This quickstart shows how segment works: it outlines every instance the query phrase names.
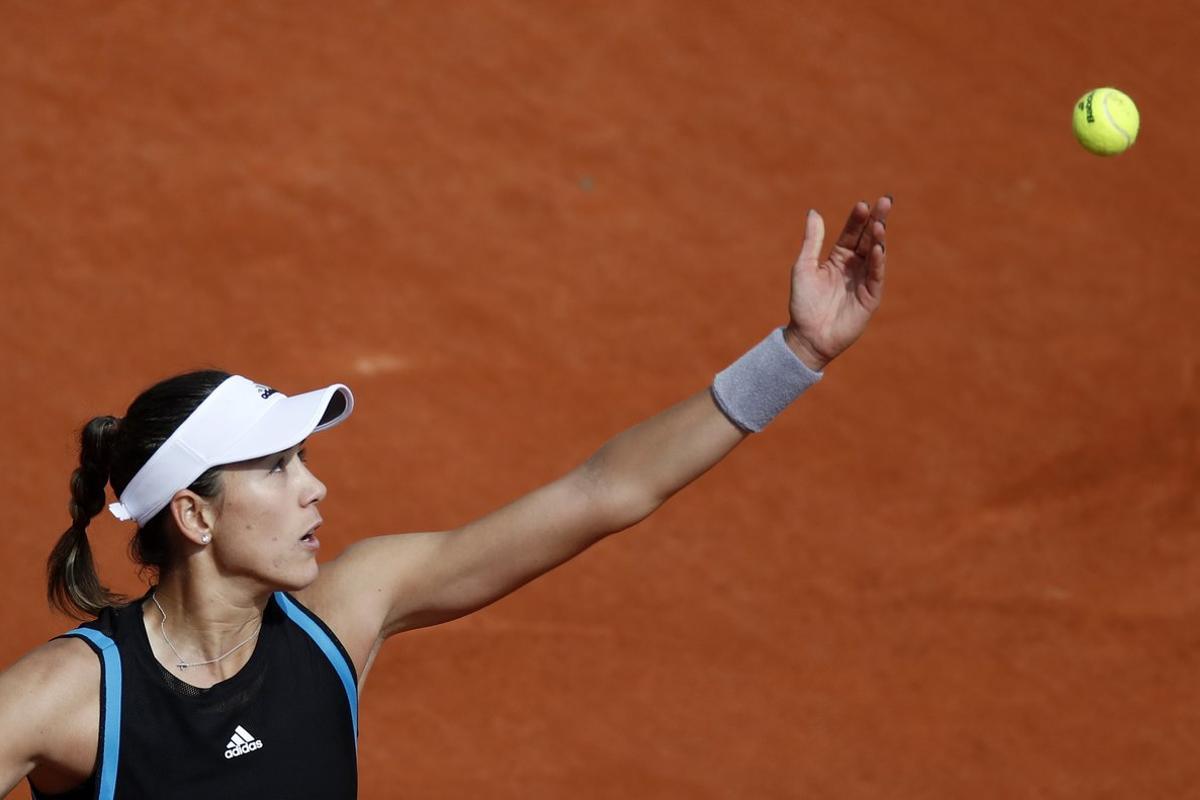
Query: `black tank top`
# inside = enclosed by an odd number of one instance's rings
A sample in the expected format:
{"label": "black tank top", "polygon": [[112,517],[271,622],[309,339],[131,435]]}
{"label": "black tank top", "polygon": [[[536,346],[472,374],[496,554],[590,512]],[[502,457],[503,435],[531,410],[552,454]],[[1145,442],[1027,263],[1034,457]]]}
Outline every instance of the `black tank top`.
{"label": "black tank top", "polygon": [[255,650],[238,674],[207,689],[197,689],[173,677],[153,656],[144,626],[141,602],[104,610],[98,618],[64,635],[84,638],[98,655],[102,666],[100,734],[96,768],[87,782],[62,795],[46,795],[33,791],[34,800],[205,800],[230,798],[303,800],[355,798],[357,790],[357,675],[343,647],[319,619],[288,594],[275,593],[268,603]]}

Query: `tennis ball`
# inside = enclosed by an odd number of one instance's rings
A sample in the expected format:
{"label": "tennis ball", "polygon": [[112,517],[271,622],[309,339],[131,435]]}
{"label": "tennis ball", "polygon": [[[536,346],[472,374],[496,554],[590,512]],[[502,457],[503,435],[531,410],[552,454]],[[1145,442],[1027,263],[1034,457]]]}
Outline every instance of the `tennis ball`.
{"label": "tennis ball", "polygon": [[1074,134],[1084,148],[1097,155],[1110,156],[1122,153],[1134,143],[1138,133],[1140,118],[1136,106],[1131,98],[1115,88],[1107,87],[1092,90],[1081,97],[1075,105],[1073,117]]}

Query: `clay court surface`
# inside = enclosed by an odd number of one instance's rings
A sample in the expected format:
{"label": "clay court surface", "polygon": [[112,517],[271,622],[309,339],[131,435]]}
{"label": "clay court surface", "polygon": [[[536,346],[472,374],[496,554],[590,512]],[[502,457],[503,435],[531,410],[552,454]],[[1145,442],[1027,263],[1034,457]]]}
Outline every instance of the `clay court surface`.
{"label": "clay court surface", "polygon": [[[213,364],[293,392],[340,380],[354,388],[359,407],[346,426],[312,440],[310,463],[328,486],[322,558],[369,534],[450,527],[484,513],[574,466],[610,435],[690,393],[786,317],[787,274],[810,206],[838,227],[854,200],[892,191],[887,301],[866,335],[797,406],[647,521],[469,619],[390,640],[362,695],[362,798],[1200,798],[1200,267],[1195,48],[1200,20],[1191,2],[754,3],[0,3],[0,340],[5,410],[0,665],[72,625],[44,607],[43,559],[62,530],[77,429],[93,414],[119,413],[142,387],[170,373]],[[1071,105],[1087,88],[1118,85],[1139,101],[1144,127],[1134,150],[1110,161],[1084,154],[1069,133]],[[105,517],[91,531],[107,579],[126,592],[144,591],[123,553],[130,530]]]}

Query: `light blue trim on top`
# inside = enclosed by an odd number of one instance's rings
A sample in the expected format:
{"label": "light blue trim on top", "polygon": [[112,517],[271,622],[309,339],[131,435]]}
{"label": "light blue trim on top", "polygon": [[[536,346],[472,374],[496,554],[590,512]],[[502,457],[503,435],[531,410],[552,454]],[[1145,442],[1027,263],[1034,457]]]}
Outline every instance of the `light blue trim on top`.
{"label": "light blue trim on top", "polygon": [[102,734],[103,748],[99,764],[97,800],[110,800],[114,798],[117,774],[117,765],[120,746],[122,683],[122,668],[120,656],[114,641],[104,634],[89,628],[77,628],[63,635],[84,638],[90,642],[99,650],[102,659],[104,692],[103,721],[104,725]]}
{"label": "light blue trim on top", "polygon": [[353,728],[357,744],[358,730],[358,698],[356,682],[350,665],[337,645],[325,630],[303,611],[282,592],[274,592],[274,598],[289,619],[299,626],[305,633],[309,635],[330,661],[342,683],[345,690],[350,708]]}

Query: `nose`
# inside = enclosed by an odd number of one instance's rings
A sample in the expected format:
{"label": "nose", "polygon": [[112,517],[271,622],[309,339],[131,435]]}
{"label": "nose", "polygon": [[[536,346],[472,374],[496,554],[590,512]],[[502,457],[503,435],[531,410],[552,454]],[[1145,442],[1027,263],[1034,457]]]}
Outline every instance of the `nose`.
{"label": "nose", "polygon": [[327,488],[323,482],[319,480],[307,466],[302,464],[305,474],[305,482],[302,497],[302,505],[307,506],[319,502],[324,499],[327,493]]}

